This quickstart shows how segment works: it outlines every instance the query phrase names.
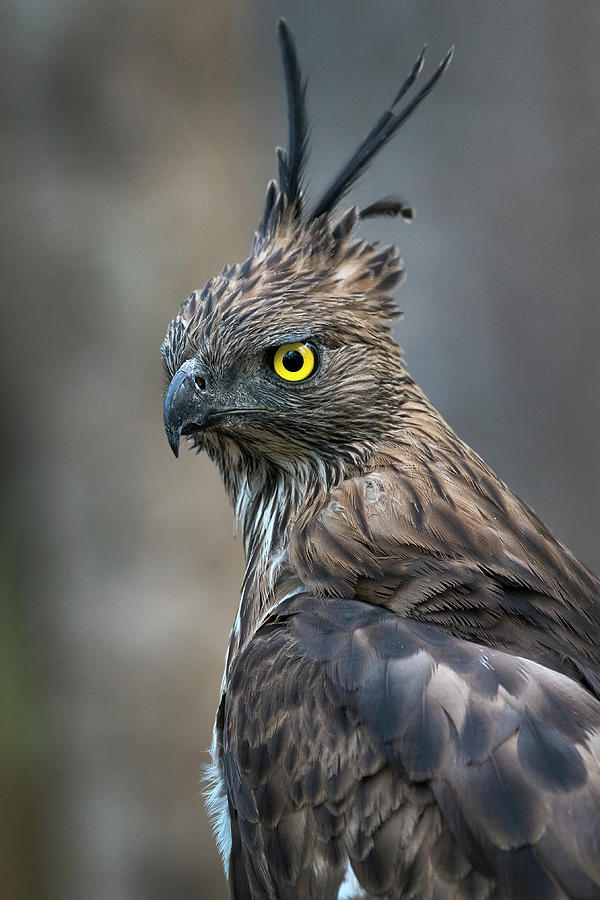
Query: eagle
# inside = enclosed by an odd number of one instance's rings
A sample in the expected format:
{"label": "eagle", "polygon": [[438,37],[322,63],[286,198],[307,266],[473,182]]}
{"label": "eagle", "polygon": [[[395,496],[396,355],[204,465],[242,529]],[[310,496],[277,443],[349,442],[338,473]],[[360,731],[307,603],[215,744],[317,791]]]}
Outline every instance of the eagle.
{"label": "eagle", "polygon": [[451,50],[419,91],[415,85],[425,60],[422,52],[397,94],[314,206],[305,202],[304,179],[308,145],[306,90],[291,32],[283,19],[278,24],[288,104],[288,149],[277,149],[278,179],[268,185],[265,207],[248,259],[226,268],[183,302],[161,345],[168,385],[163,405],[166,436],[176,457],[182,436],[215,462],[243,533],[246,562],[239,607],[229,640],[209,767],[208,803],[233,900],[349,900],[353,898],[598,900],[600,893],[600,582],[450,428],[410,376],[391,331],[397,311],[391,295],[404,274],[398,249],[363,241],[356,233],[360,220],[377,215],[412,217],[410,206],[394,197],[339,211],[339,204],[378,151],[391,139],[437,83],[451,60]]}

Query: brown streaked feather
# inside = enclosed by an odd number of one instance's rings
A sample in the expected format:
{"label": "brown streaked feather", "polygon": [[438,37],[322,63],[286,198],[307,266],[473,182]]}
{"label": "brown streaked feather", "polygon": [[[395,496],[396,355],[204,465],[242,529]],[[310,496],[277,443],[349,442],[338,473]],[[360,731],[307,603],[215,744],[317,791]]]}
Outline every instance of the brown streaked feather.
{"label": "brown streaked feather", "polygon": [[366,474],[342,483],[304,512],[291,536],[290,555],[302,581],[321,595],[355,596],[386,606],[404,616],[445,627],[457,636],[517,654],[535,654],[535,659],[578,680],[600,699],[599,582],[496,477],[483,462],[440,423],[438,436],[421,437],[418,416],[413,429],[407,420],[403,445]]}
{"label": "brown streaked feather", "polygon": [[[404,274],[399,251],[358,240],[354,233],[360,215],[406,213],[399,200],[384,201],[330,216],[338,201],[439,78],[450,57],[403,111],[386,111],[306,220],[302,215],[301,182],[306,151],[305,88],[291,35],[284,23],[279,24],[289,106],[289,149],[278,153],[280,183],[271,182],[251,254],[242,264],[227,267],[183,303],[161,346],[166,374],[173,380],[165,398],[165,426],[174,452],[183,434],[215,460],[243,531],[246,565],[239,611],[231,634],[213,743],[209,805],[230,883],[231,898],[279,900],[360,897],[422,900],[549,900],[598,900],[600,891],[600,582],[452,431],[409,376],[390,329],[398,313],[390,294]],[[292,386],[279,379],[272,364],[278,346],[309,343],[316,365],[309,378]],[[412,87],[422,66],[422,53],[391,107]]]}

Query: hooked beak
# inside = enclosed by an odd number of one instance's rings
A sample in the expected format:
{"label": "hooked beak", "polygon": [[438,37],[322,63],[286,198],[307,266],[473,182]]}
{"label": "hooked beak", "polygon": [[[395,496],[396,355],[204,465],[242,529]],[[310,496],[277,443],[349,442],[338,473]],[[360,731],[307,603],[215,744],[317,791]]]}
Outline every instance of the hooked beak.
{"label": "hooked beak", "polygon": [[206,379],[197,360],[189,360],[182,365],[173,378],[167,391],[164,403],[164,423],[165,431],[170,447],[177,459],[179,453],[179,444],[181,435],[185,429],[198,430],[205,426],[212,412],[206,390]]}

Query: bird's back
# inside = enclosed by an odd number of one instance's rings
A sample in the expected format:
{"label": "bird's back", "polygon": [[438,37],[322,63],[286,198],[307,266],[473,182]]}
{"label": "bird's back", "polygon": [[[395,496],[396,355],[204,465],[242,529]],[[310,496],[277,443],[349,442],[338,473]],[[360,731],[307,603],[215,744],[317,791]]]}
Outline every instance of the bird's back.
{"label": "bird's back", "polygon": [[224,705],[223,767],[231,798],[232,848],[230,870],[233,897],[264,898],[371,897],[460,900],[492,897],[537,900],[600,897],[600,704],[572,680],[535,663],[455,638],[438,628],[413,623],[385,609],[358,600],[325,600],[303,595],[282,603],[235,661]]}

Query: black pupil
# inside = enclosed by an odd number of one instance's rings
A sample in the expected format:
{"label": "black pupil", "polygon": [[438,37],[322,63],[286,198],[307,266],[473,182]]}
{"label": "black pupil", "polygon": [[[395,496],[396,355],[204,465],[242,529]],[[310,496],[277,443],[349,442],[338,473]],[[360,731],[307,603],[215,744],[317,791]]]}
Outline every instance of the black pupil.
{"label": "black pupil", "polygon": [[284,355],[282,359],[283,366],[287,371],[296,372],[300,370],[304,363],[304,359],[301,353],[297,350],[288,350]]}

